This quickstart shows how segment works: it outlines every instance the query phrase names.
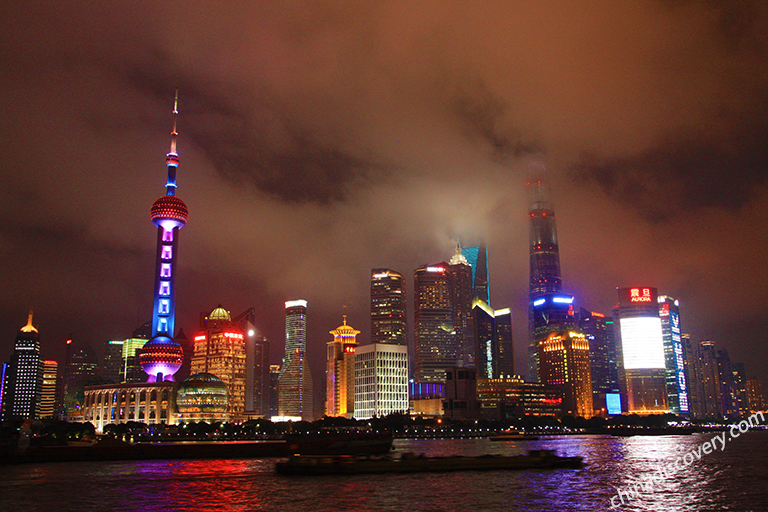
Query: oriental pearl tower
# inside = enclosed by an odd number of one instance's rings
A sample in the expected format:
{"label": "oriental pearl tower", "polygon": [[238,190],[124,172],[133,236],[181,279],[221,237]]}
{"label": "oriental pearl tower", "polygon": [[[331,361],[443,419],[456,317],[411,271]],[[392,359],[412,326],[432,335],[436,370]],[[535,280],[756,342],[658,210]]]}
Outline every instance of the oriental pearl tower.
{"label": "oriental pearl tower", "polygon": [[155,201],[150,210],[150,219],[157,228],[157,241],[154,296],[152,323],[152,338],[142,348],[139,357],[142,368],[148,375],[148,382],[174,381],[173,377],[182,365],[183,353],[181,346],[173,339],[175,318],[175,293],[179,231],[186,225],[188,218],[188,209],[184,202],[174,194],[177,188],[176,173],[179,162],[176,146],[177,133],[176,126],[178,110],[178,89],[174,104],[170,151],[167,155],[166,163],[168,175],[166,194]]}

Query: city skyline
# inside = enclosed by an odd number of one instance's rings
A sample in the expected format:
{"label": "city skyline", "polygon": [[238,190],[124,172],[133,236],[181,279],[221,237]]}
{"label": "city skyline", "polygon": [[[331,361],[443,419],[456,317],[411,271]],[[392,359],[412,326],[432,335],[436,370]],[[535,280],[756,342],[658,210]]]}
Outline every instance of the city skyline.
{"label": "city skyline", "polygon": [[[524,374],[528,274],[526,182],[532,174],[548,174],[557,215],[562,277],[577,306],[610,315],[617,288],[644,283],[680,300],[681,329],[697,341],[712,339],[736,361],[748,361],[747,374],[768,381],[767,320],[761,303],[768,277],[755,270],[744,287],[744,269],[760,269],[766,244],[766,111],[758,93],[768,82],[759,64],[765,42],[756,27],[765,17],[764,6],[734,18],[724,8],[710,17],[696,5],[666,7],[628,2],[603,13],[596,6],[524,7],[474,8],[421,6],[409,13],[410,26],[399,23],[407,14],[397,6],[350,6],[347,14],[322,3],[282,18],[263,5],[246,9],[240,22],[218,12],[201,24],[192,12],[175,12],[173,29],[155,22],[170,16],[163,6],[145,6],[145,16],[108,5],[87,11],[33,3],[8,7],[15,25],[3,34],[4,135],[3,257],[8,280],[0,310],[0,354],[9,359],[15,336],[31,306],[41,333],[41,357],[63,362],[65,340],[71,335],[101,351],[106,340],[124,339],[150,316],[154,232],[144,212],[156,197],[162,156],[167,150],[168,106],[178,85],[183,123],[184,200],[196,214],[185,231],[178,272],[177,325],[192,333],[199,313],[223,302],[237,311],[255,305],[257,326],[271,342],[273,363],[282,349],[284,300],[303,296],[312,306],[308,348],[315,373],[322,368],[326,337],[346,305],[351,324],[361,327],[360,344],[370,343],[368,321],[370,269],[390,267],[406,275],[406,290],[413,291],[412,271],[421,264],[450,258],[456,236],[467,246],[486,244],[493,303],[512,307],[517,373]],[[28,28],[50,18],[45,34]],[[104,33],[103,19],[121,20]],[[633,27],[645,27],[653,37],[640,37]],[[726,311],[725,300],[739,303]]]}

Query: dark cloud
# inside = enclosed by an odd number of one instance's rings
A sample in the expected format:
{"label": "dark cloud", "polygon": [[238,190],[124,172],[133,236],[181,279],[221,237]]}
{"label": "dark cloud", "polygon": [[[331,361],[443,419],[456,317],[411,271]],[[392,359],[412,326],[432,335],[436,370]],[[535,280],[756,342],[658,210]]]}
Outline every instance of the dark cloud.
{"label": "dark cloud", "polygon": [[458,117],[466,126],[469,137],[479,137],[487,143],[490,147],[492,157],[495,161],[502,162],[532,154],[541,153],[543,149],[540,144],[529,133],[528,140],[524,140],[523,134],[505,125],[506,121],[509,117],[508,112],[509,106],[500,98],[491,92],[482,82],[477,81],[470,84],[462,84],[456,88],[453,109]]}

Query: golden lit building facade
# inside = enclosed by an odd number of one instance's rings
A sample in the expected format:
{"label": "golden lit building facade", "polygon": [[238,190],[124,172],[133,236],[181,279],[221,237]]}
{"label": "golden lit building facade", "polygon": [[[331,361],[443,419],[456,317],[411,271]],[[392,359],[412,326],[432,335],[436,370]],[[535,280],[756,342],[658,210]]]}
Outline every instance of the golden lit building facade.
{"label": "golden lit building facade", "polygon": [[40,418],[54,418],[57,411],[56,403],[58,378],[58,365],[57,361],[51,360],[45,360],[43,363],[43,375],[40,408]]}
{"label": "golden lit building facade", "polygon": [[334,340],[327,343],[326,392],[326,398],[325,415],[330,416],[342,416],[348,418],[353,418],[355,395],[355,351],[358,345],[355,337],[361,332],[346,324],[346,315],[344,315],[343,324],[336,329],[328,332],[334,336]]}
{"label": "golden lit building facade", "polygon": [[573,330],[550,333],[546,338],[539,341],[539,359],[541,382],[550,385],[557,385],[563,387],[563,413],[586,418],[590,418],[594,415],[593,404],[589,343],[584,334]]}
{"label": "golden lit building facade", "polygon": [[215,375],[223,382],[227,390],[228,400],[227,413],[231,415],[242,414],[245,410],[246,366],[245,334],[238,323],[233,322],[229,313],[220,306],[207,315],[201,316],[200,330],[193,340],[194,344],[193,353],[191,360],[191,374],[205,373]]}
{"label": "golden lit building facade", "polygon": [[178,422],[178,416],[176,412],[176,400],[177,383],[170,381],[164,381],[153,383],[111,384],[85,387],[84,395],[84,413],[80,421],[93,423],[97,432],[103,432],[104,427],[109,424],[118,424],[133,421],[148,424],[174,424]]}

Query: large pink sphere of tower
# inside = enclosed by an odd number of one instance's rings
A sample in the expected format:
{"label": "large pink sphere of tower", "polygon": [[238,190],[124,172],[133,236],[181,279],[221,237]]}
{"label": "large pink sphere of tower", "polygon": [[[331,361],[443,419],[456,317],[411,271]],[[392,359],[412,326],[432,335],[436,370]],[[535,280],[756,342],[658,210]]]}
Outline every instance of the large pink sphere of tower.
{"label": "large pink sphere of tower", "polygon": [[143,370],[149,375],[148,382],[160,382],[164,380],[168,380],[173,381],[174,374],[181,368],[183,360],[183,351],[181,345],[172,339],[164,335],[160,334],[152,339],[144,345],[140,351],[139,360]]}
{"label": "large pink sphere of tower", "polygon": [[165,195],[158,199],[152,206],[150,212],[150,218],[155,226],[162,226],[168,230],[176,227],[182,228],[188,222],[189,212],[187,206],[180,198],[170,195]]}

